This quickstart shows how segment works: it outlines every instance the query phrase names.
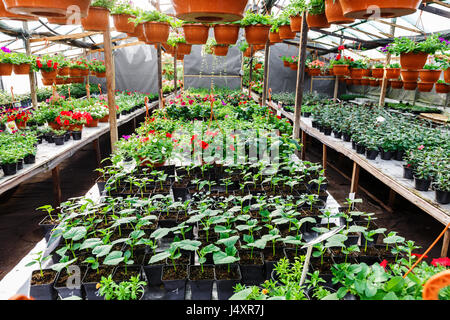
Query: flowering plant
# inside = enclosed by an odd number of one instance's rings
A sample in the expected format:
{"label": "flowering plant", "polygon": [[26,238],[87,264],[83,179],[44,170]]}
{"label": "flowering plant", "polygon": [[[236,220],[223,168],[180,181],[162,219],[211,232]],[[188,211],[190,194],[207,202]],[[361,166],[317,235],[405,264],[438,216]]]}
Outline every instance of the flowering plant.
{"label": "flowering plant", "polygon": [[56,117],[55,121],[64,128],[67,130],[69,126],[74,125],[83,125],[88,124],[92,121],[92,117],[89,112],[71,111],[61,111],[59,115]]}
{"label": "flowering plant", "polygon": [[1,47],[0,54],[0,63],[12,63],[12,55],[11,51],[7,48],[5,47]]}
{"label": "flowering plant", "polygon": [[116,2],[114,6],[112,7],[110,11],[112,15],[121,14],[132,14],[133,8],[132,2],[130,1],[125,1],[127,0],[123,1],[120,1]]}
{"label": "flowering plant", "polygon": [[167,41],[167,44],[173,47],[174,47],[179,43],[186,43],[186,41],[184,35],[180,33],[171,33]]}
{"label": "flowering plant", "polygon": [[351,63],[354,59],[350,57],[344,56],[340,54],[338,54],[335,58],[335,59],[330,61],[330,66],[339,65],[351,65]]}
{"label": "flowering plant", "polygon": [[324,68],[326,64],[325,63],[325,62],[319,60],[315,60],[311,62],[310,62],[307,66],[312,69],[320,69]]}
{"label": "flowering plant", "polygon": [[107,106],[100,102],[96,102],[96,103],[90,106],[86,106],[85,108],[79,109],[79,111],[82,111],[87,113],[90,114],[93,119],[100,119],[104,117],[109,114],[109,111],[108,106]]}
{"label": "flowering plant", "polygon": [[49,56],[45,56],[41,57],[37,57],[36,59],[36,63],[34,67],[35,67],[36,71],[41,71],[50,72],[58,69],[59,63]]}
{"label": "flowering plant", "polygon": [[106,67],[103,60],[92,59],[89,65],[89,69],[92,71],[99,72],[97,73],[102,73],[106,72]]}
{"label": "flowering plant", "polygon": [[84,70],[89,69],[89,62],[84,58],[81,57],[75,60],[71,61],[70,65],[69,63],[70,68],[75,69],[80,69]]}

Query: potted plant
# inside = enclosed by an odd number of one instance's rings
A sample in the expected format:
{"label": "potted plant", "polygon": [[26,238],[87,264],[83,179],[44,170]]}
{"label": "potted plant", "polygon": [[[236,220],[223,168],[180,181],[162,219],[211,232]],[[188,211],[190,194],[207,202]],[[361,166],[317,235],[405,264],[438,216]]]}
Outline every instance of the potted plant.
{"label": "potted plant", "polygon": [[12,61],[13,55],[9,49],[5,47],[2,47],[0,51],[0,76],[7,76],[11,75],[13,69],[13,65]]}
{"label": "potted plant", "polygon": [[46,0],[37,3],[33,1],[25,0],[5,0],[4,3],[6,10],[19,14],[24,14],[36,16],[49,17],[67,17],[67,8],[75,5],[79,8],[81,17],[86,16],[90,0],[81,0],[77,1],[71,0],[62,0],[56,3],[54,1]]}
{"label": "potted plant", "polygon": [[450,202],[450,175],[449,173],[445,171],[445,167],[442,167],[443,171],[438,169],[438,172],[435,181],[433,181],[433,185],[435,192],[435,198],[438,203],[443,204],[449,204]]}
{"label": "potted plant", "polygon": [[247,11],[244,17],[241,21],[241,26],[245,27],[245,36],[246,40],[249,45],[258,45],[266,44],[268,39],[271,26],[270,24],[271,22],[270,16],[254,13]]}
{"label": "potted plant", "polygon": [[88,61],[84,58],[81,57],[77,59],[70,62],[69,65],[70,68],[69,71],[70,76],[75,78],[79,78],[88,74],[89,72],[89,66]]}
{"label": "potted plant", "polygon": [[238,251],[235,246],[236,242],[239,240],[239,236],[229,236],[231,237],[220,239],[215,243],[219,246],[223,246],[224,250],[220,250],[213,252],[213,258],[215,266],[217,290],[219,300],[228,300],[232,296],[234,287],[240,282],[242,278],[239,266],[240,265],[236,264],[239,260]]}
{"label": "potted plant", "polygon": [[310,0],[307,6],[307,13],[306,17],[308,26],[311,28],[328,28],[331,26],[330,25],[325,14],[325,0]]}
{"label": "potted plant", "polygon": [[12,150],[2,150],[1,154],[0,155],[0,163],[3,170],[5,176],[8,176],[13,175],[17,173],[17,164],[19,159],[18,158],[16,152],[15,154],[15,149],[10,149]]}
{"label": "potted plant", "polygon": [[436,93],[439,93],[446,94],[450,92],[450,85],[448,84],[443,80],[438,80],[436,84]]}
{"label": "potted plant", "polygon": [[37,21],[38,19],[38,17],[29,15],[15,14],[5,9],[5,5],[2,0],[2,2],[0,2],[0,17],[5,20],[10,20],[29,21]]}
{"label": "potted plant", "polygon": [[439,79],[442,72],[439,65],[429,64],[425,64],[425,65],[422,70],[419,71],[419,76],[421,81],[425,83],[436,83]]}
{"label": "potted plant", "polygon": [[279,31],[279,27],[275,24],[273,23],[270,30],[269,35],[269,40],[271,44],[280,43],[282,42],[282,39],[280,38]]}
{"label": "potted plant", "polygon": [[431,166],[431,163],[425,159],[420,163],[418,164],[414,172],[415,188],[420,191],[428,191],[429,188],[431,184],[433,176],[435,172],[435,168]]}
{"label": "potted plant", "polygon": [[280,39],[294,39],[296,35],[296,33],[291,30],[290,25],[290,21],[289,12],[285,11],[278,16],[278,17],[273,19],[272,26],[275,23],[279,30],[279,35]]}
{"label": "potted plant", "polygon": [[54,130],[53,133],[53,140],[56,146],[57,145],[63,145],[65,141],[66,130]]}
{"label": "potted plant", "polygon": [[411,91],[416,89],[417,87],[417,82],[413,81],[409,82],[403,81],[403,88],[406,90],[411,90]]}
{"label": "potted plant", "polygon": [[111,15],[113,19],[114,25],[117,32],[130,33],[134,32],[135,26],[133,22],[129,20],[134,18],[133,12],[134,8],[128,1],[122,0],[114,5],[110,10]]}
{"label": "potted plant", "polygon": [[174,48],[176,48],[178,54],[181,55],[189,55],[191,51],[192,47],[192,45],[186,43],[186,41],[183,35],[177,33],[175,34],[171,34],[168,39],[167,42],[168,45]]}
{"label": "potted plant", "polygon": [[50,255],[44,256],[44,252],[41,251],[34,254],[35,257],[25,266],[30,266],[38,264],[39,268],[38,270],[34,270],[31,275],[30,286],[30,294],[34,299],[41,300],[56,300],[57,294],[53,286],[57,276],[58,272],[52,269],[43,269],[43,264],[52,257]]}
{"label": "potted plant", "polygon": [[343,14],[342,8],[340,2],[340,0],[325,0],[325,12],[328,23],[337,24],[344,24],[353,23],[355,20],[352,18],[345,17]]}
{"label": "potted plant", "polygon": [[183,29],[186,41],[186,43],[191,44],[206,44],[207,40],[208,40],[209,30],[209,25],[201,23],[196,23],[186,22],[187,21],[183,22]]}
{"label": "potted plant", "polygon": [[374,65],[372,69],[372,77],[375,78],[379,78],[377,79],[383,78],[384,74],[384,65],[382,63],[378,63]]}
{"label": "potted plant", "polygon": [[147,287],[147,282],[140,279],[140,275],[135,276],[131,276],[129,280],[123,281],[116,283],[113,279],[111,274],[107,277],[102,277],[98,286],[99,290],[98,291],[99,295],[104,297],[104,300],[141,300],[144,295],[146,285]]}
{"label": "potted plant", "polygon": [[[415,12],[421,3],[421,0],[404,0],[396,2],[388,2],[381,0],[362,0],[358,1],[348,0],[340,0],[344,16],[347,17],[357,19],[366,19],[371,16],[377,14],[379,18],[391,18],[411,14]],[[373,11],[372,6],[377,8],[376,12]]]}
{"label": "potted plant", "polygon": [[303,13],[306,9],[306,4],[305,0],[291,0],[289,4],[285,9],[289,14],[291,23],[290,26],[292,31],[295,32],[299,32],[301,31],[302,23],[302,15]]}
{"label": "potted plant", "polygon": [[170,28],[170,21],[169,17],[165,14],[158,11],[143,11],[141,10],[135,19],[131,19],[139,30],[141,25],[143,29],[143,35],[146,43],[166,43],[168,40]]}
{"label": "potted plant", "polygon": [[349,74],[350,73],[349,66],[350,68],[351,59],[350,57],[346,57],[340,54],[338,54],[335,58],[335,59],[330,61],[330,66],[334,67],[333,68],[333,71],[336,76],[344,76]]}
{"label": "potted plant", "polygon": [[213,25],[215,39],[218,44],[225,44],[232,45],[236,44],[237,41],[239,36],[240,26],[240,22],[233,22],[229,23],[225,23],[215,24]]}
{"label": "potted plant", "polygon": [[101,78],[105,78],[106,76],[106,67],[104,63],[104,61],[102,61],[94,59],[90,64],[90,69],[94,72],[96,77]]}
{"label": "potted plant", "polygon": [[237,0],[229,1],[226,5],[220,0],[174,0],[173,3],[177,18],[186,21],[206,22],[219,21],[230,22],[240,20],[247,5],[248,0]]}
{"label": "potted plant", "polygon": [[434,83],[424,82],[418,82],[417,85],[419,92],[431,92],[434,86]]}
{"label": "potted plant", "polygon": [[26,75],[30,73],[32,63],[34,63],[35,59],[31,56],[26,55],[25,53],[12,53],[11,60],[12,65],[13,63],[13,70],[15,74]]}
{"label": "potted plant", "polygon": [[84,30],[89,31],[108,31],[109,23],[109,17],[110,9],[113,7],[114,3],[113,1],[105,0],[92,0],[88,10],[88,15],[80,20]]}
{"label": "potted plant", "polygon": [[412,70],[402,69],[401,72],[401,77],[404,82],[417,82],[417,81],[419,77],[419,71],[417,70]]}
{"label": "potted plant", "polygon": [[403,81],[399,79],[395,79],[397,80],[391,80],[391,84],[392,88],[397,89],[401,89],[403,86]]}
{"label": "potted plant", "polygon": [[401,68],[400,64],[396,63],[394,63],[390,64],[385,68],[386,72],[386,78],[389,79],[398,79],[400,76],[400,72]]}

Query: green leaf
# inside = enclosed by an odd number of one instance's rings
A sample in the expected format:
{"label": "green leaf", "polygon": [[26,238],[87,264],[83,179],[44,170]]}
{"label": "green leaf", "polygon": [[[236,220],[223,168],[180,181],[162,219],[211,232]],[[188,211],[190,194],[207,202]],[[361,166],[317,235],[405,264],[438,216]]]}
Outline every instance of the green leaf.
{"label": "green leaf", "polygon": [[229,298],[229,300],[246,300],[248,297],[252,292],[252,288],[247,288],[243,290],[234,294],[234,295]]}
{"label": "green leaf", "polygon": [[92,254],[93,254],[97,257],[101,257],[105,256],[109,253],[113,246],[111,245],[99,245],[101,246],[97,246],[93,249]]}
{"label": "green leaf", "polygon": [[91,249],[97,246],[102,244],[102,243],[101,239],[97,238],[89,238],[91,239],[87,239],[81,244],[80,249],[81,250],[87,249]]}
{"label": "green leaf", "polygon": [[149,261],[149,264],[153,264],[162,260],[164,260],[170,257],[171,256],[170,252],[166,251],[164,251],[157,254],[153,255]]}
{"label": "green leaf", "polygon": [[108,265],[116,265],[123,261],[125,259],[122,255],[122,252],[120,251],[112,251],[112,252],[108,254],[104,260],[103,264]]}
{"label": "green leaf", "polygon": [[402,290],[404,283],[404,279],[400,276],[396,276],[391,279],[386,283],[385,288],[386,291],[391,292],[389,291],[397,292],[401,290]]}

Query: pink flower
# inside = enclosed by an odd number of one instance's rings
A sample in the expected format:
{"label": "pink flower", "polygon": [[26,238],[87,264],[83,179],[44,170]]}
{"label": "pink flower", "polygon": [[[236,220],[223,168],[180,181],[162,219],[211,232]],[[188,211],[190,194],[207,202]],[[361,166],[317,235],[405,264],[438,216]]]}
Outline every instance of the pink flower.
{"label": "pink flower", "polygon": [[424,145],[420,145],[418,148],[418,150],[422,150],[426,147]]}

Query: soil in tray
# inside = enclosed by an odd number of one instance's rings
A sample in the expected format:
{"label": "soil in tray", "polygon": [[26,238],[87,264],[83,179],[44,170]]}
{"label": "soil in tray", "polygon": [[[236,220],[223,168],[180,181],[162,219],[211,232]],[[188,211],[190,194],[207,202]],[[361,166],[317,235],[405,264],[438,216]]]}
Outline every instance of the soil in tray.
{"label": "soil in tray", "polygon": [[161,220],[176,220],[178,215],[178,213],[177,211],[173,212],[169,211],[168,213],[166,212],[161,212],[158,219]]}
{"label": "soil in tray", "polygon": [[240,274],[238,271],[238,265],[230,266],[230,272],[228,272],[228,265],[216,265],[215,267],[216,279],[219,280],[237,280],[240,278]]}
{"label": "soil in tray", "polygon": [[331,274],[331,268],[334,264],[334,263],[331,259],[327,259],[325,258],[324,257],[322,265],[320,258],[317,258],[317,260],[315,259],[311,259],[311,263],[314,270],[320,270],[318,271],[322,274]]}
{"label": "soil in tray", "polygon": [[203,266],[203,271],[202,273],[201,266],[191,266],[189,270],[190,270],[189,280],[212,280],[215,278],[214,267],[210,266]]}
{"label": "soil in tray", "polygon": [[[75,274],[67,274],[67,270],[65,269],[63,270],[62,270],[58,278],[58,281],[56,282],[54,286],[58,288],[66,287],[66,283],[69,277],[73,276]],[[84,267],[85,268],[80,268],[81,272],[81,277],[86,272],[86,268]]]}
{"label": "soil in tray", "polygon": [[161,186],[157,185],[154,191],[156,193],[162,194],[169,193],[170,193],[171,188],[170,184],[169,186],[164,186],[164,184],[162,189]]}
{"label": "soil in tray", "polygon": [[100,282],[101,279],[103,275],[103,277],[107,277],[111,274],[113,273],[114,267],[115,266],[102,266],[97,270],[89,269],[84,279],[83,278],[83,283],[96,283]]}
{"label": "soil in tray", "polygon": [[178,280],[187,279],[187,269],[186,265],[177,265],[175,270],[173,266],[165,266],[163,269],[163,273],[162,280]]}
{"label": "soil in tray", "polygon": [[128,266],[125,271],[125,267],[121,267],[117,268],[115,273],[112,279],[118,283],[124,281],[128,281],[132,276],[136,276],[140,275],[140,268],[138,267],[134,267]]}
{"label": "soil in tray", "polygon": [[40,270],[34,270],[32,274],[31,281],[31,285],[39,285],[50,284],[54,281],[57,274],[57,272],[52,270],[43,270],[43,272],[44,276],[42,277],[40,273]]}
{"label": "soil in tray", "polygon": [[177,218],[177,224],[181,224],[182,222],[187,221],[190,217],[190,216],[183,213],[182,213],[178,215]]}
{"label": "soil in tray", "polygon": [[273,248],[271,247],[269,248],[265,248],[263,252],[265,261],[277,261],[284,257],[283,247],[275,247],[275,255],[273,255]]}
{"label": "soil in tray", "polygon": [[355,258],[363,256],[369,256],[378,257],[379,253],[377,249],[376,248],[371,246],[367,246],[367,249],[364,253],[364,247],[360,247],[360,252],[351,252],[348,257]]}
{"label": "soil in tray", "polygon": [[245,265],[259,265],[263,264],[263,261],[261,255],[258,251],[254,250],[253,253],[253,257],[251,257],[251,252],[249,251],[239,251],[240,263],[240,264]]}

